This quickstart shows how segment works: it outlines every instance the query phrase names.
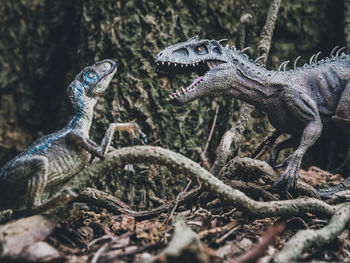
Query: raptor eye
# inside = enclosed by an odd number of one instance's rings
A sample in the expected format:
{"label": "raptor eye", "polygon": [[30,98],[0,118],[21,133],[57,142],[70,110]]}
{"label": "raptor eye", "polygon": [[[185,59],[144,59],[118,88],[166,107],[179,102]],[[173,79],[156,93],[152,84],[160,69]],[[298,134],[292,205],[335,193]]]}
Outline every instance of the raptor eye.
{"label": "raptor eye", "polygon": [[201,45],[202,46],[197,46],[195,49],[196,53],[199,54],[206,54],[207,52],[207,50],[205,46]]}
{"label": "raptor eye", "polygon": [[84,75],[84,81],[88,83],[93,83],[97,81],[97,74],[95,72],[91,71],[87,71]]}

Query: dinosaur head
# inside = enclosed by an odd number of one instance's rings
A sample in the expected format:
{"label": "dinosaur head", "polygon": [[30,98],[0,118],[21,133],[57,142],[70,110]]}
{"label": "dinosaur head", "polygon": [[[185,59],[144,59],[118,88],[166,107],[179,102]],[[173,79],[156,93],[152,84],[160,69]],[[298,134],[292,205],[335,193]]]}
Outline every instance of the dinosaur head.
{"label": "dinosaur head", "polygon": [[85,67],[75,78],[68,87],[67,91],[69,96],[74,104],[75,104],[79,96],[83,96],[87,98],[92,98],[96,99],[102,95],[108,87],[110,82],[117,70],[116,63],[112,60],[106,59],[101,61],[100,61],[91,66]]}
{"label": "dinosaur head", "polygon": [[229,74],[227,65],[232,60],[231,58],[230,49],[222,46],[222,42],[226,41],[226,39],[218,41],[214,40],[198,40],[197,36],[188,40],[188,41],[175,44],[166,48],[157,55],[155,62],[157,66],[160,70],[177,74],[181,74],[187,72],[194,72],[199,75],[189,86],[178,91],[174,92],[169,95],[169,101],[174,104],[180,105],[185,104],[198,98],[204,96],[216,96],[225,92],[227,85],[223,85],[225,80],[221,77],[219,82],[216,81],[216,75],[219,71],[223,73],[227,72],[227,76],[231,76],[232,72]]}

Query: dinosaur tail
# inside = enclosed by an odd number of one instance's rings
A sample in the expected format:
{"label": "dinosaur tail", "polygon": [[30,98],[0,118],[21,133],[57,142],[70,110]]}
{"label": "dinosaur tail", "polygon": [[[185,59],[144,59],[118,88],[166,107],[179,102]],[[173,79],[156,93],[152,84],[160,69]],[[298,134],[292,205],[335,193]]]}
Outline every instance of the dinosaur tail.
{"label": "dinosaur tail", "polygon": [[317,189],[317,191],[321,198],[326,199],[331,197],[336,193],[345,190],[350,189],[350,177],[349,177],[340,183],[334,186],[325,188]]}

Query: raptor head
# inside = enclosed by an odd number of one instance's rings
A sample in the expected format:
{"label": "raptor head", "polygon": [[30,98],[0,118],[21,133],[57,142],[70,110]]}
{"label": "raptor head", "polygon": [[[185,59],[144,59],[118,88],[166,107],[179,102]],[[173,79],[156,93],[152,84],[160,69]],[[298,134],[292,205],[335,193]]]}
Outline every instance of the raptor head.
{"label": "raptor head", "polygon": [[168,99],[171,103],[179,105],[187,103],[200,97],[212,95],[216,96],[223,93],[225,90],[226,86],[222,84],[223,78],[222,77],[218,83],[216,75],[219,71],[223,73],[228,69],[227,64],[232,61],[229,47],[222,46],[222,43],[227,40],[225,39],[219,41],[213,40],[198,40],[197,35],[187,41],[175,44],[166,48],[158,54],[155,60],[156,65],[160,70],[177,74],[188,72],[194,72],[199,75],[190,85],[170,94]]}
{"label": "raptor head", "polygon": [[100,61],[91,66],[85,67],[75,78],[71,83],[67,89],[69,95],[74,105],[78,99],[79,101],[79,97],[83,96],[86,98],[90,98],[95,100],[103,94],[108,87],[113,77],[117,70],[116,63],[112,60],[106,59],[101,61]]}

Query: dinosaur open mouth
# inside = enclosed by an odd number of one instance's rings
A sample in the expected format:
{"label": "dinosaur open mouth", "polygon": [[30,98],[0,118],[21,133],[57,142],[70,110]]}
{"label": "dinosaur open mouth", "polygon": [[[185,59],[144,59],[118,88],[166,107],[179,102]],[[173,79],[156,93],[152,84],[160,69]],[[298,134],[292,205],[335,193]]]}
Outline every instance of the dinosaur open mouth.
{"label": "dinosaur open mouth", "polygon": [[169,95],[168,100],[172,100],[180,97],[194,90],[197,86],[204,78],[207,72],[213,68],[225,62],[218,60],[202,60],[204,61],[199,61],[195,63],[179,63],[160,61],[156,62],[157,67],[162,71],[173,74],[181,74],[189,72],[196,72],[199,76],[186,88],[182,87],[182,90],[177,90]]}

